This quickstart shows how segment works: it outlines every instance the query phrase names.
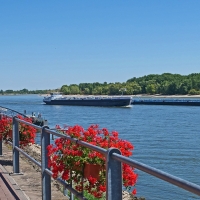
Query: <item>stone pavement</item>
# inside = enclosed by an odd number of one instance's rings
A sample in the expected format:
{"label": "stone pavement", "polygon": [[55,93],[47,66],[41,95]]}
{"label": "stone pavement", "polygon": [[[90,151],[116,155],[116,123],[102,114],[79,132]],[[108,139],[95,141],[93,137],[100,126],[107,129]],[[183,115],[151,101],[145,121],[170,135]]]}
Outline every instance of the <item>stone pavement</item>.
{"label": "stone pavement", "polygon": [[[40,168],[39,168],[26,158],[24,156],[20,155],[20,172],[24,174],[20,175],[16,175],[12,174],[13,170],[12,163],[12,149],[10,145],[3,143],[3,157],[0,157],[0,200],[19,200],[17,199],[24,200],[41,200],[42,198],[41,176],[41,172]],[[62,192],[60,190],[57,183],[52,179],[52,187],[51,185],[52,193],[52,200],[68,200],[68,198],[64,196]]]}
{"label": "stone pavement", "polygon": [[[12,174],[13,169],[12,164],[12,149],[10,145],[3,143],[3,152],[4,156],[0,158],[0,200],[38,200],[42,200],[41,173],[41,169],[36,165],[22,155],[20,155],[20,171],[24,175],[16,175]],[[69,199],[62,194],[60,185],[54,180],[52,179],[51,185],[52,195],[52,200],[67,200]],[[40,162],[40,154],[41,150],[39,145],[32,145],[24,149],[29,155],[35,159]],[[122,200],[145,200],[145,198],[139,198],[131,196],[129,193],[124,191]],[[8,184],[5,184],[5,180],[6,180]],[[2,176],[7,177],[2,179]]]}
{"label": "stone pavement", "polygon": [[26,196],[25,196],[14,181],[10,178],[8,173],[2,165],[0,163],[0,200],[27,200]]}

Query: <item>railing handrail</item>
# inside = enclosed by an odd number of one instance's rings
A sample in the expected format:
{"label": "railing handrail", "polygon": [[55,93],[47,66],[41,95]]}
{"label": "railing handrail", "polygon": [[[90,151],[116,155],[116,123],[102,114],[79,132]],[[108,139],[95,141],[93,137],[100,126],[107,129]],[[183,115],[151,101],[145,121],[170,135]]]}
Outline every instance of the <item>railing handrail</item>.
{"label": "railing handrail", "polygon": [[176,176],[174,176],[161,170],[154,168],[140,162],[136,161],[124,156],[120,155],[114,153],[112,156],[113,156],[113,158],[117,160],[127,164],[142,171],[160,179],[170,183],[195,194],[200,195],[200,186],[191,182],[187,181]]}
{"label": "railing handrail", "polygon": [[[185,180],[165,172],[149,166],[143,163],[139,162],[127,157],[121,155],[118,149],[111,148],[107,150],[102,148],[77,139],[57,132],[52,130],[45,126],[41,127],[25,121],[16,117],[12,117],[8,115],[2,114],[5,116],[13,118],[13,154],[16,153],[13,157],[13,168],[15,173],[19,173],[19,166],[14,166],[19,164],[19,156],[16,152],[20,152],[29,159],[43,169],[42,176],[47,174],[52,176],[52,173],[45,164],[47,160],[46,152],[47,153],[46,147],[50,142],[50,134],[60,137],[64,138],[80,145],[98,152],[103,154],[107,158],[106,161],[111,163],[106,163],[107,167],[107,173],[106,177],[107,181],[107,199],[116,200],[121,199],[122,195],[122,191],[120,191],[119,187],[120,185],[122,189],[122,182],[119,178],[119,175],[114,181],[109,179],[108,177],[113,177],[112,170],[114,167],[112,162],[113,160],[118,161],[120,168],[121,163],[125,163],[135,168],[151,175],[165,181],[170,183],[190,192],[200,196],[200,186],[191,182]],[[19,141],[16,141],[18,131],[16,131],[18,128],[18,122],[31,126],[42,132],[42,139],[41,146],[42,152],[41,156],[42,164],[36,161],[32,157],[27,154],[21,149],[19,147]],[[60,177],[56,180],[60,183],[71,192],[76,195],[80,199],[87,199],[84,197],[64,181]],[[46,181],[42,188],[45,190],[50,181]],[[43,199],[45,200],[50,199],[47,194],[43,194]],[[115,180],[119,179],[117,183]],[[117,167],[115,162],[115,168]],[[48,193],[48,191],[45,192]]]}

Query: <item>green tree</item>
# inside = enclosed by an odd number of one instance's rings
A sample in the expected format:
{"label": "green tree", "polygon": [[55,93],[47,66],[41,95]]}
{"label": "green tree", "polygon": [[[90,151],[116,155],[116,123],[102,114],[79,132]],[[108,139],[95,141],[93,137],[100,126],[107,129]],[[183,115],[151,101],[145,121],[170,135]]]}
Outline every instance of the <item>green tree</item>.
{"label": "green tree", "polygon": [[179,84],[173,81],[168,84],[167,94],[173,95],[178,94],[179,89],[178,85]]}
{"label": "green tree", "polygon": [[191,89],[189,92],[190,95],[200,95],[200,91],[194,90],[196,89]]}
{"label": "green tree", "polygon": [[85,88],[84,90],[84,94],[87,95],[91,94],[90,93],[90,92],[89,88]]}
{"label": "green tree", "polygon": [[117,83],[118,84],[110,84],[108,88],[108,94],[111,95],[117,95],[121,94],[120,89],[121,89],[121,85]]}
{"label": "green tree", "polygon": [[60,90],[63,94],[68,95],[70,94],[70,89],[67,85],[63,85]]}
{"label": "green tree", "polygon": [[12,94],[10,93],[14,93],[14,91],[10,89],[9,90],[5,90],[5,93]]}
{"label": "green tree", "polygon": [[156,92],[156,85],[154,84],[149,84],[148,86],[147,84],[146,91],[148,94],[155,94]]}
{"label": "green tree", "polygon": [[69,86],[70,90],[70,94],[75,94],[73,95],[78,94],[79,94],[80,90],[79,92],[79,86],[75,84],[72,84]]}
{"label": "green tree", "polygon": [[128,83],[127,81],[126,87],[128,90],[128,87],[131,87],[132,93],[130,94],[140,94],[142,89],[141,90],[141,86],[136,82],[134,82]]}

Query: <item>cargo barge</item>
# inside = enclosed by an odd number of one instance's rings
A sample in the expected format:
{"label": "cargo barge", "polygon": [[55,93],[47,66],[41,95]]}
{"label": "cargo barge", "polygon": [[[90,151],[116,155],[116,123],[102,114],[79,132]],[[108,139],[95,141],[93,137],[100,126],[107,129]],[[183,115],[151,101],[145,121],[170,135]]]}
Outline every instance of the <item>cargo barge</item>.
{"label": "cargo barge", "polygon": [[69,96],[65,97],[61,94],[57,93],[51,93],[50,96],[44,97],[43,102],[47,104],[48,105],[64,105],[83,106],[94,106],[113,107],[126,107],[131,105],[132,97],[118,96],[76,96]]}
{"label": "cargo barge", "polygon": [[166,105],[183,106],[200,106],[200,100],[182,99],[149,99],[141,100],[143,99],[140,99],[136,100],[132,100],[131,104],[134,105]]}

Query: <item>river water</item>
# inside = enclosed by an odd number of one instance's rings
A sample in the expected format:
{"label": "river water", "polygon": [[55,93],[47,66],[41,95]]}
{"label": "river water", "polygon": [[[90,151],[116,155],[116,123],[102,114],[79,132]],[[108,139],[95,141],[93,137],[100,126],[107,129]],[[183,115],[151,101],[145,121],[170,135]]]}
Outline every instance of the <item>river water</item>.
{"label": "river water", "polygon": [[[57,106],[45,105],[42,101],[43,97],[36,95],[17,95],[13,96],[0,96],[0,106],[6,107],[22,113],[26,110],[27,115],[33,112],[42,114],[42,117],[46,119],[50,128],[54,128],[56,124],[63,125],[73,125],[78,124],[86,128],[92,124],[98,124],[100,128],[107,127],[110,131],[114,130],[118,131],[121,138],[128,140],[134,145],[134,149],[132,159],[143,163],[164,171],[171,174],[200,185],[200,107],[174,106],[157,106],[139,105],[128,108],[115,108],[71,106]],[[138,198],[142,196],[149,200],[162,200],[177,199],[185,200],[200,199],[200,197],[147,174],[138,170],[135,171],[140,175],[136,186]]]}

